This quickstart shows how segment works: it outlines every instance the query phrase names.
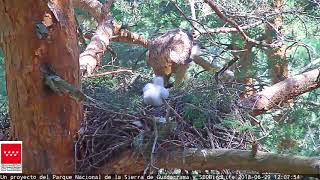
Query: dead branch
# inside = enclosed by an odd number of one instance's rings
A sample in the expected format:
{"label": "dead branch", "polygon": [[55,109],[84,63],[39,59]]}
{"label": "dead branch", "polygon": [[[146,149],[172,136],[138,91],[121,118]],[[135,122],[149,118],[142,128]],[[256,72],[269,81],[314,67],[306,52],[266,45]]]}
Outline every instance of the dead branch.
{"label": "dead branch", "polygon": [[[172,94],[170,101],[158,109],[151,108],[138,105],[140,111],[129,114],[127,109],[122,109],[113,105],[90,100],[90,104],[86,105],[86,122],[80,131],[80,139],[77,148],[77,152],[81,152],[81,156],[77,156],[78,172],[93,173],[104,173],[108,174],[113,173],[125,174],[141,173],[150,162],[150,152],[157,152],[153,155],[154,166],[160,168],[178,168],[190,170],[198,169],[196,170],[215,169],[220,170],[224,169],[251,170],[262,172],[277,172],[289,174],[305,174],[318,173],[319,169],[319,158],[311,158],[298,156],[273,154],[259,151],[243,150],[247,149],[251,139],[258,141],[260,138],[252,138],[249,134],[244,132],[235,134],[235,129],[230,129],[212,121],[208,121],[204,126],[208,129],[197,128],[188,122],[188,119],[181,120],[186,105],[183,101],[184,94]],[[155,130],[152,124],[152,117],[162,117],[166,118],[173,123],[173,127],[178,127],[180,130],[172,130],[168,136],[163,136],[159,134],[157,149],[152,151],[152,144],[155,138],[154,134]],[[204,82],[194,86],[192,91],[187,93],[199,92],[204,89],[211,89],[211,92],[218,92],[215,87],[215,83],[210,80],[208,86]],[[211,108],[197,107],[202,111],[209,113],[209,116],[220,119],[216,109]],[[100,171],[94,171],[97,167],[102,167]],[[168,115],[166,113],[169,108],[172,113]],[[218,104],[213,104],[209,107],[216,107]],[[223,149],[219,149],[229,147],[231,150]],[[244,117],[241,121],[249,120]],[[143,154],[144,159],[138,155]],[[258,146],[258,150],[264,148]],[[184,150],[178,147],[186,148]]]}
{"label": "dead branch", "polygon": [[119,69],[119,70],[104,72],[105,73],[94,74],[89,76],[85,76],[89,78],[94,77],[100,77],[104,76],[109,75],[120,73],[128,73],[133,74],[132,70],[126,69]]}
{"label": "dead branch", "polygon": [[[150,41],[142,36],[136,33],[131,32],[125,29],[122,29],[120,25],[113,21],[108,27],[101,27],[102,23],[98,28],[97,31],[93,37],[91,42],[88,46],[86,50],[80,55],[80,69],[87,72],[90,76],[96,67],[106,49],[109,44],[109,39],[112,38],[112,41],[122,42],[141,45],[146,48],[149,48]],[[76,5],[81,8],[83,8],[93,15],[98,21],[102,17],[98,17],[99,12],[101,16],[103,5],[97,2],[93,2],[96,0],[74,0]],[[207,33],[222,32],[231,32],[237,30],[237,31],[241,30],[247,39],[250,38],[243,32],[242,28],[247,29],[258,25],[263,23],[259,21],[250,25],[245,26],[241,27],[232,20],[230,20],[223,15],[220,10],[219,16],[226,18],[229,22],[237,28],[219,28],[213,29],[206,31]],[[210,72],[216,72],[217,68],[213,67],[210,63],[206,63],[203,59],[196,58],[195,63],[201,66],[205,69]],[[105,34],[106,31],[100,29],[105,29],[105,30],[109,29],[109,34]],[[90,9],[94,7],[100,9],[95,11]],[[85,3],[89,3],[86,6]],[[110,30],[113,29],[113,32]]]}

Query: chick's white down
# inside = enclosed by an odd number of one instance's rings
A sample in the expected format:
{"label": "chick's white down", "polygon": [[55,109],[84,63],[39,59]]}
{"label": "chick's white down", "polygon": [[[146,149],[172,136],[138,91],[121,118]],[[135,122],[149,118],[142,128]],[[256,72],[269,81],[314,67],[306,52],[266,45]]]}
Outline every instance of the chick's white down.
{"label": "chick's white down", "polygon": [[201,55],[201,51],[199,46],[198,45],[194,45],[191,50],[191,55],[190,56],[192,60],[195,56],[197,56]]}
{"label": "chick's white down", "polygon": [[164,81],[162,77],[158,76],[153,79],[153,83],[149,83],[144,86],[143,91],[143,100],[145,104],[155,106],[160,106],[164,103],[163,102],[162,98],[166,99],[169,95],[169,91],[165,88],[164,87]]}

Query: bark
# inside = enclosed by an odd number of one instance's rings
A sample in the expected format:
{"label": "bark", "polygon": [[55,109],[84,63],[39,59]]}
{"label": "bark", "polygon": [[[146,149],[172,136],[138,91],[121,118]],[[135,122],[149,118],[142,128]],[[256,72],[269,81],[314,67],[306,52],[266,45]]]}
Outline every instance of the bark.
{"label": "bark", "polygon": [[[160,153],[156,154],[158,162],[157,162],[156,166],[160,167],[169,168],[196,169],[247,169],[259,171],[277,172],[286,173],[315,174],[319,173],[319,158],[311,158],[295,156],[277,155],[275,154],[258,152],[256,156],[252,157],[252,151],[224,150],[197,150],[189,149],[191,150],[184,151],[180,150],[167,152],[166,154]],[[275,101],[271,103],[267,101],[270,107],[274,107],[276,102],[282,98],[286,98],[283,93],[288,93],[286,87],[291,89],[289,96],[296,96],[318,87],[319,83],[316,81],[319,71],[301,75],[295,79],[290,79],[294,82],[282,82],[283,84],[276,87],[269,87],[276,90],[272,91],[276,96]],[[106,164],[99,173],[137,173],[143,171],[146,166],[146,162],[141,159],[137,159],[132,156],[132,152],[129,150],[122,153]],[[250,106],[257,109],[259,108],[252,104],[250,104],[250,97],[241,102],[244,104],[247,100]],[[307,87],[301,86],[298,78],[299,78],[308,85]],[[264,90],[261,96],[265,96],[269,94],[268,90]],[[255,103],[261,99],[257,98],[255,102]],[[237,32],[240,28],[236,26]],[[257,110],[253,109],[253,113]],[[131,165],[135,163],[135,167]],[[110,39],[110,33],[108,37]],[[245,34],[242,36],[246,37]],[[120,39],[119,41],[124,41]]]}
{"label": "bark", "polygon": [[149,41],[145,39],[137,33],[133,33],[125,29],[122,29],[121,25],[115,22],[109,12],[110,6],[112,5],[112,1],[106,1],[107,6],[109,6],[107,10],[103,10],[103,4],[96,0],[73,0],[74,7],[80,8],[88,12],[97,20],[99,24],[95,33],[91,39],[90,44],[86,47],[85,51],[81,53],[79,61],[80,65],[80,70],[84,73],[88,74],[90,76],[96,68],[101,62],[103,55],[110,43],[111,38],[113,41],[124,42],[134,44],[142,45],[143,47],[147,48],[149,44]]}
{"label": "bark", "polygon": [[[89,12],[100,24],[97,29],[97,31],[93,37],[90,43],[84,52],[80,54],[80,60],[79,58],[80,66],[80,70],[87,73],[90,76],[98,65],[102,58],[103,54],[107,49],[110,40],[117,42],[121,42],[140,45],[144,47],[149,49],[152,42],[140,35],[121,28],[121,26],[114,21],[111,23],[100,23],[104,21],[102,17],[102,10],[103,5],[99,1],[93,0],[73,0],[75,7],[81,8]],[[200,57],[194,60],[194,62],[201,66],[206,70],[210,72],[217,72],[218,68],[213,66]],[[224,78],[228,80],[233,79],[233,73],[229,71],[223,74]],[[224,32],[231,31],[235,31],[235,28],[219,28],[216,30]],[[190,5],[193,13],[193,18],[196,18],[194,7],[194,1],[190,0]],[[249,28],[257,25],[243,27],[245,28]],[[198,23],[194,23],[195,26]]]}
{"label": "bark", "polygon": [[132,44],[135,44],[143,46],[144,48],[148,48],[150,43],[148,39],[146,39],[142,36],[136,33],[131,32],[125,29],[121,29],[117,35],[113,38],[112,37],[112,41],[116,42],[120,42]]}
{"label": "bark", "polygon": [[79,61],[80,65],[80,69],[83,73],[87,73],[90,76],[93,72],[97,66],[101,62],[103,55],[110,43],[110,38],[111,38],[113,34],[114,28],[113,20],[110,18],[102,21],[98,27],[94,35],[91,40],[90,44],[86,47],[85,51],[80,54],[80,58]]}
{"label": "bark", "polygon": [[[266,40],[268,43],[272,43],[276,41],[280,41],[282,45],[279,47],[272,48],[267,51],[268,62],[269,70],[269,74],[271,75],[271,79],[272,83],[273,84],[277,83],[287,78],[288,76],[288,61],[285,56],[285,54],[286,46],[282,44],[284,42],[281,42],[284,37],[282,30],[281,31],[283,22],[281,14],[280,15],[274,18],[266,27]],[[275,12],[281,12],[283,7],[283,0],[274,0],[273,3],[273,8]]]}
{"label": "bark", "polygon": [[117,24],[110,15],[107,20],[105,20],[98,26],[97,30],[91,39],[90,44],[86,47],[85,51],[81,53],[79,61],[80,65],[80,70],[91,76],[97,66],[101,64],[102,58],[105,51],[107,50],[111,40],[117,42],[122,42],[141,45],[147,49],[149,45],[149,40],[145,39],[137,33],[133,33],[125,29],[121,29],[121,25]]}
{"label": "bark", "polygon": [[[218,149],[205,149],[201,150],[197,149],[179,149],[165,152],[159,152],[155,154],[156,163],[153,166],[160,168],[175,168],[189,170],[207,170],[216,169],[220,170],[224,169],[245,170],[251,170],[261,172],[274,172],[288,174],[307,174],[316,175],[320,173],[320,162],[319,158],[315,158],[289,155],[278,155],[278,154],[262,152],[258,151],[255,156],[252,155],[252,151],[242,150]],[[122,174],[124,173],[129,174],[142,172],[145,168],[147,163],[143,158],[138,158],[129,151],[126,151],[114,159],[118,159],[111,161],[102,168],[97,171],[99,173],[108,173],[106,174],[115,173]],[[131,165],[135,163],[135,167]]]}
{"label": "bark", "polygon": [[283,102],[285,102],[306,92],[308,92],[319,87],[320,85],[319,77],[320,77],[320,69],[316,69],[292,77],[278,83],[270,87],[266,88],[262,91],[241,101],[239,104],[244,108],[250,110],[252,115],[255,116],[262,114],[267,111],[277,106]]}
{"label": "bark", "polygon": [[252,50],[253,47],[252,44],[248,43],[246,43],[244,49],[239,54],[239,65],[240,67],[236,69],[240,69],[239,70],[237,74],[236,73],[237,81],[244,85],[244,89],[241,95],[241,98],[246,98],[254,94],[255,92],[254,88],[253,87],[253,71],[252,67],[253,61],[253,55],[254,57]]}
{"label": "bark", "polygon": [[76,87],[80,88],[79,69],[79,65],[78,61],[79,55],[76,36],[76,29],[72,7],[69,0],[52,1],[58,13],[59,22],[54,18],[54,24],[50,27],[48,37],[44,39],[38,39],[34,30],[36,22],[42,21],[45,13],[49,13],[53,18],[54,16],[48,8],[47,1],[37,0],[30,1],[8,0],[2,0],[0,3],[0,41],[3,42],[3,48],[6,59],[5,63],[7,87],[11,125],[11,140],[23,140],[23,173],[72,173],[74,169],[73,141],[79,126],[81,118],[81,105],[70,97],[57,95],[45,88],[43,76],[41,69],[43,65],[50,65],[58,75]]}

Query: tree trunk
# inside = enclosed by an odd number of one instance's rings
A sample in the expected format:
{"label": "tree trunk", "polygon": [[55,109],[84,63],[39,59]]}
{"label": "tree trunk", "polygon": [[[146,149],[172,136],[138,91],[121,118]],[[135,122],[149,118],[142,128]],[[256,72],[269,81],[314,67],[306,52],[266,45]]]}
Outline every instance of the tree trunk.
{"label": "tree trunk", "polygon": [[[285,51],[286,47],[287,46],[283,45],[281,47],[275,48],[270,48],[267,52],[269,71],[270,77],[271,75],[272,84],[275,84],[287,78],[288,76],[288,61],[285,56]],[[281,41],[283,40],[283,36],[282,27],[283,22],[281,14],[278,16],[270,22],[271,25],[267,24],[266,29],[266,40],[268,43],[272,43],[275,41]],[[273,3],[273,7],[274,11],[278,12],[282,11],[283,7],[283,0],[274,0]]]}
{"label": "tree trunk", "polygon": [[240,64],[239,73],[239,77],[238,81],[242,83],[245,87],[243,93],[241,94],[241,98],[246,98],[254,94],[255,92],[253,85],[253,76],[254,78],[253,69],[253,65],[252,67],[253,62],[254,54],[253,56],[252,47],[253,47],[251,43],[246,43],[245,47],[244,48],[245,51],[240,53],[239,66]]}
{"label": "tree trunk", "polygon": [[238,47],[236,47],[236,43],[235,41],[236,35],[232,33],[232,50],[240,50],[240,52],[236,52],[232,54],[234,54],[234,56],[239,56],[238,67],[236,71],[236,80],[244,86],[243,91],[241,94],[241,98],[245,98],[250,96],[254,94],[255,92],[254,88],[253,87],[253,75],[254,77],[253,71],[253,67],[252,67],[254,55],[252,51],[253,45],[252,43],[246,42],[242,50]]}
{"label": "tree trunk", "polygon": [[[58,17],[53,14],[48,7],[47,1],[37,0],[30,1],[12,0],[2,0],[0,3],[0,41],[3,42],[3,48],[5,55],[7,89],[9,101],[9,108],[11,120],[11,136],[12,140],[23,140],[23,173],[72,173],[74,170],[74,164],[73,143],[81,118],[81,104],[66,96],[60,96],[52,92],[45,87],[41,67],[46,64],[51,66],[58,75],[78,88],[80,87],[79,68],[79,52],[77,43],[73,9],[69,0],[51,1],[56,9]],[[53,20],[53,25],[49,28],[48,37],[40,40],[35,33],[35,24],[44,20],[45,13],[49,13]]]}

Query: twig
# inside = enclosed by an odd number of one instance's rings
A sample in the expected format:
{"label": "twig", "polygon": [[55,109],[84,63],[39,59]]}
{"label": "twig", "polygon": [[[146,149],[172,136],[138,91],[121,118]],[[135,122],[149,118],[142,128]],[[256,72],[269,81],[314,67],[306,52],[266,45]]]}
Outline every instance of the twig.
{"label": "twig", "polygon": [[170,106],[168,102],[164,99],[164,102],[167,107],[173,111],[176,116],[177,116],[179,120],[183,120],[183,118],[177,113],[175,109]]}
{"label": "twig", "polygon": [[84,76],[89,78],[96,77],[100,77],[113,74],[121,73],[125,72],[128,73],[133,74],[133,71],[128,69],[120,69],[118,70],[105,72],[103,73],[95,74],[87,76]]}
{"label": "twig", "polygon": [[155,119],[153,117],[154,130],[154,134],[155,136],[152,148],[152,151],[150,157],[150,166],[156,169],[158,169],[158,168],[154,166],[155,161],[154,156],[156,152],[156,146],[158,139],[158,134],[157,123]]}
{"label": "twig", "polygon": [[213,141],[213,135],[209,130],[207,126],[205,126],[205,129],[207,132],[211,146],[212,149],[216,148],[215,147]]}
{"label": "twig", "polygon": [[216,3],[212,0],[204,0],[204,2],[208,4],[217,15],[220,18],[224,21],[230,24],[236,28],[245,41],[246,41],[259,46],[263,46],[272,48],[279,47],[279,44],[269,44],[262,41],[258,41],[249,37],[238,24],[237,22],[232,19],[229,18],[224,15]]}
{"label": "twig", "polygon": [[235,57],[230,61],[221,69],[215,74],[215,79],[217,83],[218,81],[219,78],[218,77],[222,74],[230,67],[236,62],[240,59],[237,57]]}

